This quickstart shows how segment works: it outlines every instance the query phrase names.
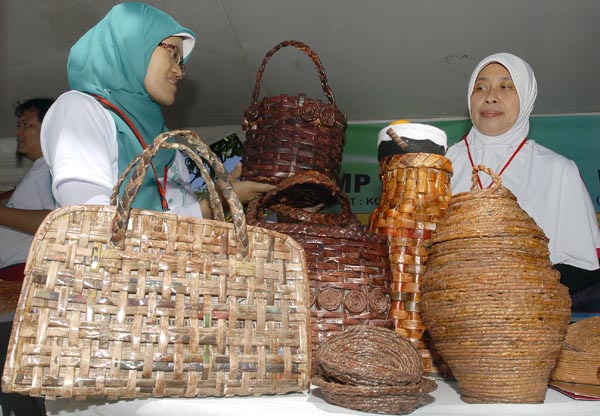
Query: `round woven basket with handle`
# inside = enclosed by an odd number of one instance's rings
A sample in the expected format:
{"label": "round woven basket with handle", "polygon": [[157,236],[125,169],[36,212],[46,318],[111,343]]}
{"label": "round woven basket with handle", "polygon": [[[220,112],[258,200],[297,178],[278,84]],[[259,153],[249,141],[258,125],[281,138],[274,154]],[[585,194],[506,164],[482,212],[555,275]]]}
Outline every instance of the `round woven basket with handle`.
{"label": "round woven basket with handle", "polygon": [[[246,133],[242,162],[242,177],[248,180],[275,184],[292,175],[313,170],[321,173],[333,180],[338,180],[346,137],[345,132],[347,125],[346,117],[338,108],[322,64],[316,53],[306,44],[293,40],[286,40],[276,45],[266,54],[257,74],[255,87],[253,93],[251,103],[245,112],[242,126]],[[323,91],[327,101],[307,97],[305,94],[268,96],[259,101],[262,77],[267,64],[275,53],[286,47],[291,47],[303,52],[311,59],[318,73]],[[315,196],[313,205],[321,201]]]}
{"label": "round woven basket with handle", "polygon": [[[462,400],[471,403],[540,403],[544,401],[550,373],[557,360],[570,318],[570,299],[567,288],[559,282],[560,274],[551,265],[545,234],[518,204],[515,196],[501,184],[500,177],[484,166],[476,166],[473,173],[474,184],[471,191],[455,195],[451,201],[446,214],[437,224],[437,229],[430,241],[429,258],[423,280],[422,293],[423,318],[437,350],[449,366],[459,385]],[[494,178],[494,185],[489,189],[477,189],[477,176],[481,170]]]}

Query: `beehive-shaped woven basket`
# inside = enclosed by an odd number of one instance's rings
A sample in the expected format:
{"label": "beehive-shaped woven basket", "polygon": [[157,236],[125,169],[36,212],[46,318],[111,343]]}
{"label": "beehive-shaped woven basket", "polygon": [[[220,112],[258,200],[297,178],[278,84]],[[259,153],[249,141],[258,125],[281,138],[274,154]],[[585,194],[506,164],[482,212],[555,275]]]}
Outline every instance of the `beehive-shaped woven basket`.
{"label": "beehive-shaped woven basket", "polygon": [[[546,236],[529,215],[519,207],[515,196],[501,184],[501,178],[482,165],[474,169],[474,185],[471,191],[458,194],[453,197],[446,214],[438,223],[437,229],[430,242],[429,257],[422,287],[423,318],[437,350],[449,366],[459,384],[462,401],[472,403],[538,403],[544,400],[550,373],[556,362],[570,318],[570,299],[567,288],[559,283],[560,276],[550,262]],[[483,171],[493,176],[494,184],[491,189],[475,190],[478,171]]]}
{"label": "beehive-shaped woven basket", "polygon": [[564,344],[559,356],[556,366],[553,370],[550,377],[552,381],[583,384],[588,384],[600,386],[600,317],[591,317],[569,325]]}
{"label": "beehive-shaped woven basket", "polygon": [[422,320],[420,304],[421,296],[421,280],[426,268],[428,253],[426,245],[439,220],[444,215],[451,197],[450,182],[452,168],[450,160],[441,155],[429,153],[408,153],[386,157],[380,166],[380,174],[382,182],[382,193],[379,206],[370,214],[369,229],[373,232],[386,235],[388,239],[390,263],[393,281],[391,295],[392,304],[390,314],[397,332],[411,340],[421,352],[425,371],[430,374],[440,371],[435,366],[428,339],[425,335],[426,327]]}

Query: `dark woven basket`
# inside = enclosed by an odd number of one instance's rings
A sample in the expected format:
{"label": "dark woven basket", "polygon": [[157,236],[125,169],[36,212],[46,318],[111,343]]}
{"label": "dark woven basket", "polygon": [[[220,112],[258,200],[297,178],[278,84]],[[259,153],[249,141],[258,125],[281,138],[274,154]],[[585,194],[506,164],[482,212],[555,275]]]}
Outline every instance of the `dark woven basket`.
{"label": "dark woven basket", "polygon": [[[477,166],[473,173],[474,185],[471,191],[453,196],[445,216],[438,222],[436,231],[430,241],[429,257],[422,283],[422,315],[436,348],[450,368],[459,385],[462,400],[471,403],[541,403],[545,398],[550,372],[555,365],[566,331],[570,316],[570,300],[567,288],[559,282],[560,273],[552,268],[545,234],[518,204],[515,195],[501,185],[500,177],[483,166]],[[491,174],[495,185],[489,189],[475,190],[479,170]]]}
{"label": "dark woven basket", "polygon": [[320,345],[315,360],[321,374],[326,375],[328,380],[351,385],[394,386],[400,384],[417,383],[421,380],[423,373],[423,363],[417,348],[405,337],[391,330],[378,327],[356,326],[328,339]]}
{"label": "dark woven basket", "polygon": [[[314,355],[320,343],[329,337],[355,325],[367,325],[393,328],[393,322],[389,319],[391,274],[385,237],[367,231],[353,214],[347,197],[332,180],[317,172],[312,171],[290,177],[260,199],[252,201],[248,207],[246,216],[249,224],[287,234],[303,246],[306,256],[311,300],[311,328],[312,350]],[[304,187],[308,184],[328,190],[329,196],[333,195],[342,207],[340,213],[313,212],[288,205],[286,197],[281,197],[297,186]],[[264,217],[266,207],[277,212],[279,217],[284,216],[298,222],[269,222]]]}
{"label": "dark woven basket", "polygon": [[423,377],[418,383],[408,384],[404,386],[358,386],[341,384],[328,381],[320,375],[312,378],[312,384],[320,387],[326,401],[335,405],[365,412],[385,414],[407,414],[426,403],[427,394],[435,390],[437,386],[435,382]]}
{"label": "dark woven basket", "polygon": [[[245,111],[242,128],[247,131],[242,158],[242,177],[251,180],[275,184],[294,174],[312,170],[322,173],[337,182],[341,165],[342,154],[346,139],[345,132],[347,125],[346,117],[338,108],[321,62],[315,52],[305,44],[291,39],[278,44],[267,53],[258,71],[251,104]],[[266,66],[273,54],[282,48],[290,46],[294,47],[307,54],[313,62],[318,72],[323,90],[329,102],[307,97],[302,93],[296,96],[284,95],[265,97],[258,103],[262,76]]]}
{"label": "dark woven basket", "polygon": [[329,338],[320,345],[315,361],[318,367],[316,375],[312,379],[312,383],[319,387],[325,399],[332,404],[361,411],[390,414],[402,414],[409,413],[425,403],[427,394],[436,389],[436,383],[423,377],[423,363],[418,350],[408,339],[392,330],[379,327],[355,326]]}

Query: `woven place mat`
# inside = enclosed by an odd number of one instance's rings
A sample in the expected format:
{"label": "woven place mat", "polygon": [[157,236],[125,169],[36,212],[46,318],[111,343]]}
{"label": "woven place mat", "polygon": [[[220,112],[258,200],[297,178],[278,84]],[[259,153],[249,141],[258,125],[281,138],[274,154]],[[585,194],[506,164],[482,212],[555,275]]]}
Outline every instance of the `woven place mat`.
{"label": "woven place mat", "polygon": [[312,378],[313,384],[320,387],[326,400],[330,403],[343,407],[366,412],[386,414],[405,414],[410,413],[420,406],[424,404],[426,395],[435,390],[437,386],[434,381],[424,378],[421,379],[419,383],[410,383],[405,385],[392,387],[354,386],[335,383],[328,381],[320,375]]}
{"label": "woven place mat", "polygon": [[354,326],[340,334],[331,337],[320,346],[316,358],[320,372],[326,375],[328,379],[341,383],[356,385],[369,385],[373,386],[390,385],[412,382],[416,382],[421,379],[423,372],[422,363],[417,349],[405,338],[391,330],[376,327]]}

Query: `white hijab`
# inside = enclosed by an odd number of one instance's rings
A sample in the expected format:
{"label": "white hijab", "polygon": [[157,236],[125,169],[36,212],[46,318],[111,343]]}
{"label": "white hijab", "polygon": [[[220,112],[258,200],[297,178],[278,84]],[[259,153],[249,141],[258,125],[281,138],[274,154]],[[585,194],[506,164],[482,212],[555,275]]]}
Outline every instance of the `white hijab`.
{"label": "white hijab", "polygon": [[468,88],[468,97],[469,112],[471,112],[470,98],[472,94],[476,80],[479,74],[484,67],[492,63],[498,63],[504,66],[509,72],[514,83],[519,97],[520,105],[520,110],[519,115],[514,125],[506,132],[497,136],[489,136],[482,134],[474,125],[466,139],[476,147],[483,141],[487,144],[501,143],[510,147],[519,145],[529,132],[529,118],[534,106],[535,100],[537,96],[537,83],[532,69],[529,64],[517,56],[507,53],[498,53],[484,58],[477,66],[471,76]]}
{"label": "white hijab", "polygon": [[[600,247],[600,235],[594,207],[575,163],[529,139],[501,175],[502,183],[515,194],[521,207],[530,215],[543,230],[549,239],[550,258],[553,264],[564,263],[589,270],[599,268],[596,247]],[[537,83],[531,67],[519,57],[506,53],[498,53],[485,58],[477,65],[470,79],[468,90],[469,109],[471,96],[478,74],[487,64],[498,62],[508,70],[515,85],[520,100],[520,112],[514,125],[504,134],[497,136],[485,136],[474,125],[467,136],[468,146],[474,164],[486,166],[499,173],[529,133],[529,119],[537,94]],[[454,172],[451,183],[453,194],[470,191],[472,183],[472,167],[465,144],[462,140],[449,148],[446,155],[452,162]],[[491,182],[491,178],[480,172],[481,183],[486,188]]]}

